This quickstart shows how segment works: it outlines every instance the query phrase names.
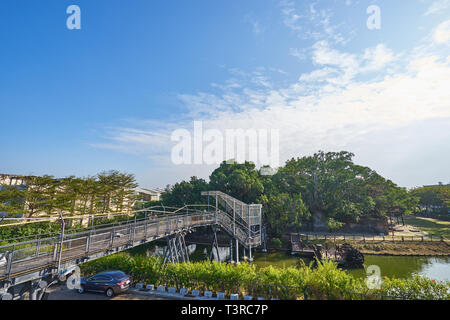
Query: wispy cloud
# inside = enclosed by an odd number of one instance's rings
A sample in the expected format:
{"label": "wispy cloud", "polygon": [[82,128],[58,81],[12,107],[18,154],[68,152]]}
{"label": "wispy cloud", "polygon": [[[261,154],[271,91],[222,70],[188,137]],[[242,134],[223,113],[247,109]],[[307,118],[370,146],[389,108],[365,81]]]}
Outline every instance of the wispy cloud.
{"label": "wispy cloud", "polygon": [[450,0],[438,0],[436,1],[435,1],[429,6],[424,14],[426,16],[436,14],[443,13],[443,11],[449,8],[450,8]]}
{"label": "wispy cloud", "polygon": [[[186,111],[181,121],[173,121],[158,129],[138,129],[130,127],[111,130],[106,142],[97,146],[127,152],[145,154],[160,164],[165,161],[166,167],[170,167],[170,131],[174,128],[185,128],[192,131],[192,120],[203,120],[204,129],[216,129],[222,131],[235,128],[278,129],[280,133],[280,161],[312,153],[319,149],[332,150],[357,148],[366,150],[366,154],[372,154],[370,136],[378,137],[377,144],[389,144],[388,132],[397,132],[401,128],[414,133],[411,126],[421,122],[450,118],[450,57],[447,51],[441,48],[448,46],[450,39],[449,32],[450,20],[437,26],[424,41],[408,52],[396,52],[383,43],[360,50],[351,52],[336,48],[337,38],[326,32],[322,32],[323,38],[318,40],[309,48],[297,55],[303,59],[309,58],[314,69],[309,72],[300,74],[296,80],[283,85],[273,80],[272,73],[277,69],[263,68],[249,72],[239,69],[230,69],[230,78],[225,82],[212,84],[210,91],[191,94],[182,94],[178,96]],[[301,17],[294,12],[293,3],[284,1],[282,9],[286,26],[295,31],[302,27],[297,22]],[[312,3],[309,9],[312,15],[326,20],[327,15],[322,15]],[[412,151],[405,145],[399,145],[397,150],[404,150],[403,157],[413,157]],[[207,176],[211,167],[195,168],[201,176]],[[178,173],[182,171],[188,176],[193,173],[193,167],[187,166],[182,170],[177,166]],[[380,162],[384,159],[382,154],[374,154]],[[290,54],[295,56],[297,52],[291,49]],[[284,76],[284,72],[277,72],[278,76]],[[322,28],[328,23],[322,22]],[[367,142],[361,147],[361,141]]]}
{"label": "wispy cloud", "polygon": [[340,30],[344,24],[340,23],[337,24],[332,22],[333,14],[330,9],[318,8],[319,1],[307,2],[302,2],[298,3],[293,1],[283,0],[280,3],[284,24],[290,29],[298,34],[301,39],[311,39],[316,41],[321,40],[327,40],[336,43],[344,44],[350,41],[354,34],[352,33],[347,33],[345,37]]}
{"label": "wispy cloud", "polygon": [[450,20],[447,20],[439,25],[435,30],[433,34],[433,40],[438,44],[448,44],[450,40]]}
{"label": "wispy cloud", "polygon": [[259,20],[255,18],[252,14],[247,14],[246,16],[245,14],[244,20],[251,25],[252,29],[252,32],[257,35],[263,32],[264,30],[264,29]]}

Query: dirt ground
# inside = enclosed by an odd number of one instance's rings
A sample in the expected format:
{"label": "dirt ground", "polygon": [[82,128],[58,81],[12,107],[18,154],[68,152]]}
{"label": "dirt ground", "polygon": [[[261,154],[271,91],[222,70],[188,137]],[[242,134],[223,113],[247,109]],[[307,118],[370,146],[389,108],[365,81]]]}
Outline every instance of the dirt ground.
{"label": "dirt ground", "polygon": [[[426,236],[428,232],[425,232],[414,226],[407,224],[404,226],[401,224],[397,224],[393,227],[394,235],[397,236]],[[390,235],[392,235],[392,232],[390,232]]]}

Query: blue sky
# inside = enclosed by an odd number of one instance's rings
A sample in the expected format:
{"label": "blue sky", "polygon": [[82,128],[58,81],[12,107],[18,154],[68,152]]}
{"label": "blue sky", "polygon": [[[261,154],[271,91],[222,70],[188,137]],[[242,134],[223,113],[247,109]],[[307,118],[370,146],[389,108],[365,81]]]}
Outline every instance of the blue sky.
{"label": "blue sky", "polygon": [[[0,5],[0,109],[2,122],[0,172],[21,174],[92,175],[102,170],[115,169],[134,173],[143,187],[165,186],[194,175],[207,177],[215,166],[199,165],[175,165],[171,163],[171,132],[178,128],[192,129],[194,120],[202,120],[205,127],[223,130],[230,128],[276,128],[280,130],[280,160],[311,154],[318,150],[347,150],[355,153],[357,162],[371,167],[400,185],[408,187],[450,181],[450,57],[450,0],[417,0],[379,1],[351,0],[305,1],[283,0],[212,1],[80,0],[1,0]],[[68,30],[66,8],[74,3],[81,8],[82,30]],[[381,30],[369,30],[366,25],[369,5],[377,5],[381,10]]]}

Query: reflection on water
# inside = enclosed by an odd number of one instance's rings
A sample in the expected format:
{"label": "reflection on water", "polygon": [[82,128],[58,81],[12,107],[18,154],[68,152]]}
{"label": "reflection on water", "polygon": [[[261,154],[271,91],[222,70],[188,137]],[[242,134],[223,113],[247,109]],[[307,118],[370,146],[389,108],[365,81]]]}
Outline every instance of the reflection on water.
{"label": "reflection on water", "polygon": [[[406,279],[411,277],[416,274],[422,276],[441,281],[445,280],[450,281],[450,257],[414,257],[392,256],[387,256],[365,255],[364,269],[346,270],[356,277],[366,277],[365,269],[371,265],[376,265],[380,267],[381,271],[381,276],[387,276],[391,278],[399,278]],[[284,267],[295,266],[300,258],[292,256],[286,253],[280,252],[271,252],[266,254],[260,253],[256,253],[254,263],[259,267],[263,267],[271,265],[279,267]],[[308,265],[309,259],[303,259]]]}
{"label": "reflection on water", "polygon": [[[406,279],[416,274],[436,280],[445,280],[450,281],[450,257],[413,257],[365,255],[365,259],[364,268],[366,268],[371,265],[376,265],[380,267],[382,276],[385,276]],[[258,252],[254,254],[254,264],[259,268],[268,266],[285,267],[295,266],[300,259],[285,252],[276,252],[262,253]],[[151,243],[128,250],[131,255],[159,256],[163,256],[166,245]],[[207,246],[192,244],[188,246],[190,261],[201,261],[209,259],[211,247]],[[214,261],[229,261],[229,247],[219,247],[219,254],[214,248],[213,253]],[[365,269],[357,269],[355,270],[348,270],[348,272],[356,277],[366,277]],[[307,265],[310,261],[307,259],[303,259]]]}
{"label": "reflection on water", "polygon": [[[450,257],[410,257],[388,256],[365,255],[365,261],[364,265],[366,269],[370,265],[378,265],[381,270],[381,275],[384,276],[407,279],[414,275],[418,275],[437,280],[446,280],[450,281]],[[350,273],[358,277],[365,277],[365,271],[361,269],[359,270],[351,270]]]}
{"label": "reflection on water", "polygon": [[[151,243],[145,244],[134,248],[127,251],[132,255],[143,255],[148,257],[152,256],[156,256],[163,257],[166,249],[167,245],[162,244],[158,243]],[[191,244],[187,246],[188,253],[191,261],[202,261],[209,258],[211,253],[211,248],[203,245]],[[218,250],[214,249],[212,253],[214,261],[219,261],[223,262],[229,260],[230,252],[229,247],[218,247]]]}

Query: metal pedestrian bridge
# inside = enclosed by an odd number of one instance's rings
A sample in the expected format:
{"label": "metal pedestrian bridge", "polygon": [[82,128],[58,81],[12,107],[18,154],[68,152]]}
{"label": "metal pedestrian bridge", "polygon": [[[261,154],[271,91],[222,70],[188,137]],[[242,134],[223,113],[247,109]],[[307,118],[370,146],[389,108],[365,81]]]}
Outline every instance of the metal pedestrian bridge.
{"label": "metal pedestrian bridge", "polygon": [[[239,262],[239,246],[248,250],[250,259],[252,254],[252,248],[259,246],[261,242],[261,204],[248,205],[224,193],[217,191],[206,191],[201,194],[208,197],[208,204],[202,205],[187,205],[181,208],[154,207],[136,211],[127,215],[126,221],[112,223],[107,221],[103,224],[95,225],[76,231],[66,231],[66,224],[70,223],[70,218],[65,218],[61,215],[59,219],[51,218],[54,223],[59,221],[61,230],[57,235],[49,237],[37,236],[30,240],[21,238],[13,239],[8,239],[9,244],[0,246],[0,299],[12,299],[14,295],[14,287],[21,284],[26,284],[26,288],[30,293],[30,299],[40,299],[50,283],[41,280],[45,276],[54,279],[63,279],[65,274],[71,273],[77,265],[160,239],[166,238],[168,244],[162,262],[167,263],[188,262],[189,258],[184,238],[186,233],[191,232],[200,227],[212,226],[214,231],[214,239],[211,250],[218,249],[217,237],[215,233],[218,229],[225,231],[232,238],[230,246],[231,261],[235,250],[234,261]],[[95,216],[87,216],[88,224],[94,221]],[[29,223],[29,219],[23,219],[23,223]],[[117,216],[111,213],[111,217]]]}

